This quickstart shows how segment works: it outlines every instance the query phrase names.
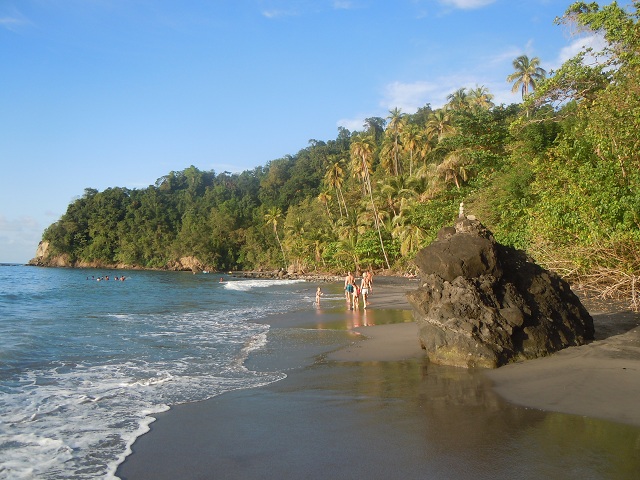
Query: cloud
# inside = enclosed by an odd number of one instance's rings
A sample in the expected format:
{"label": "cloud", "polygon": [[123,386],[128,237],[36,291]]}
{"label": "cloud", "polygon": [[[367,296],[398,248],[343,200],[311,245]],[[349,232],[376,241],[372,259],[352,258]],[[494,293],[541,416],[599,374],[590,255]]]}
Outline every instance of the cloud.
{"label": "cloud", "polygon": [[337,10],[348,10],[354,8],[354,3],[348,0],[334,0],[333,3],[333,8]]}
{"label": "cloud", "polygon": [[0,255],[1,253],[0,262],[18,263],[22,263],[27,261],[35,255],[36,249],[42,235],[43,229],[39,222],[33,218],[27,216],[13,219],[9,219],[3,215],[0,215]]}
{"label": "cloud", "polygon": [[28,20],[27,20],[22,16],[18,14],[6,16],[0,16],[0,27],[13,31],[17,30],[18,28],[29,24]]}
{"label": "cloud", "polygon": [[357,2],[350,0],[332,0],[328,2],[319,2],[312,0],[298,0],[294,1],[286,0],[268,0],[269,6],[262,9],[261,14],[268,19],[275,19],[287,17],[291,17],[317,13],[322,12],[328,9],[339,10],[350,10],[358,8]]}
{"label": "cloud", "polygon": [[360,131],[364,130],[364,119],[380,115],[371,114],[371,115],[362,114],[353,118],[347,118],[341,119],[336,122],[337,127],[343,127],[351,131]]}
{"label": "cloud", "polygon": [[[592,48],[596,52],[601,51],[606,45],[606,41],[602,34],[594,34],[584,37],[578,38],[569,45],[560,50],[558,57],[552,66],[554,70],[560,67],[563,63],[572,58],[582,51],[588,48]],[[595,56],[590,55],[585,56],[585,63],[589,64],[598,62]]]}
{"label": "cloud", "polygon": [[441,84],[424,81],[419,81],[411,83],[406,83],[395,81],[386,86],[383,98],[379,104],[389,110],[397,107],[406,113],[414,113],[419,108],[423,106],[441,90]]}
{"label": "cloud", "polygon": [[442,4],[450,6],[461,9],[469,10],[470,9],[480,8],[492,4],[497,0],[439,0]]}
{"label": "cloud", "polygon": [[285,17],[293,16],[297,16],[299,14],[293,10],[283,10],[275,9],[273,10],[263,10],[262,13],[263,16],[269,19],[275,19]]}

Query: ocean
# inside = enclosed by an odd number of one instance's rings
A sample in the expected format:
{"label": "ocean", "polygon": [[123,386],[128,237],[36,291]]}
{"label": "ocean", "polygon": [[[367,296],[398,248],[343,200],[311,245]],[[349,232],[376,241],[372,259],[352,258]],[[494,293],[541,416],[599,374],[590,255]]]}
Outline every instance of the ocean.
{"label": "ocean", "polygon": [[255,387],[284,379],[287,373],[273,369],[267,372],[253,371],[243,364],[249,353],[265,347],[269,324],[257,321],[271,314],[291,312],[304,306],[308,309],[315,298],[315,286],[298,281],[245,280],[227,277],[220,283],[220,275],[176,272],[129,271],[42,268],[4,264],[0,268],[0,479],[80,479],[113,478],[117,467],[127,455],[134,440],[147,431],[155,413],[165,411],[172,405],[203,400],[231,390]]}
{"label": "ocean", "polygon": [[[183,411],[209,412],[201,428],[209,430],[212,420],[225,433],[218,436],[217,455],[206,460],[232,479],[223,462],[248,453],[260,469],[263,458],[282,459],[269,464],[274,478],[505,478],[638,479],[640,468],[640,428],[585,417],[527,409],[501,400],[480,372],[426,364],[420,359],[404,362],[331,362],[323,358],[324,353],[352,343],[351,327],[410,321],[410,310],[347,310],[340,282],[323,285],[322,309],[314,307],[315,282],[238,279],[217,274],[42,268],[0,264],[0,480],[31,479],[114,479],[121,469],[142,467],[144,474],[127,478],[155,478],[146,469],[162,466],[164,478],[190,478],[173,472],[185,466],[170,456],[145,462],[143,452],[140,462],[124,462],[135,440],[148,431],[154,417],[171,408],[156,425],[158,431]],[[385,279],[379,277],[373,304],[381,308]],[[256,430],[236,427],[262,423],[271,427]],[[189,456],[189,444],[170,446]],[[200,436],[193,424],[183,435]],[[239,414],[248,417],[238,423],[232,417]],[[273,421],[264,420],[265,411],[274,416]],[[153,434],[140,440],[136,447],[151,439]],[[278,447],[278,454],[260,457]],[[207,410],[213,401],[217,411]],[[278,430],[278,442],[270,442]]]}

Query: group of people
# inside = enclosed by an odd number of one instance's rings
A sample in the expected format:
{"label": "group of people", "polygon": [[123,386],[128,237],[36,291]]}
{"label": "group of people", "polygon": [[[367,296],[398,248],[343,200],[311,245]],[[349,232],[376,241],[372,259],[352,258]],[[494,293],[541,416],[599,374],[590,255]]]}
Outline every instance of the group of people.
{"label": "group of people", "polygon": [[[100,277],[91,276],[91,279],[88,275],[86,280],[95,280],[99,282],[102,281],[109,281],[110,277],[108,275],[104,276],[98,276]],[[124,275],[119,277],[117,276],[114,277],[114,281],[125,281],[125,277]]]}
{"label": "group of people", "polygon": [[369,271],[364,272],[360,281],[360,285],[357,284],[354,276],[350,270],[346,275],[344,285],[345,297],[350,309],[359,310],[360,306],[360,297],[362,297],[363,303],[363,307],[365,310],[370,303],[368,301],[368,296],[372,293],[373,274]]}
{"label": "group of people", "polygon": [[[345,277],[344,285],[345,297],[350,310],[359,310],[360,306],[360,297],[363,301],[363,307],[365,310],[370,303],[368,300],[368,296],[372,293],[373,273],[369,271],[364,272],[360,281],[360,284],[358,285],[354,276],[350,270]],[[320,307],[320,300],[323,293],[320,287],[317,287],[314,305]]]}

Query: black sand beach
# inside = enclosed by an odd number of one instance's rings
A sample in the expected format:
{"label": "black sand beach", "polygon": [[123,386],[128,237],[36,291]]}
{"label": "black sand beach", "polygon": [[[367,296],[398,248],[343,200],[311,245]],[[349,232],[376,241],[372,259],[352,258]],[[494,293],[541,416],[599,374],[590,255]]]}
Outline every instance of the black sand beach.
{"label": "black sand beach", "polygon": [[[249,358],[246,367],[258,370],[285,370],[287,379],[255,389],[230,392],[203,402],[176,406],[158,417],[150,432],[137,440],[130,455],[116,473],[123,479],[380,479],[529,479],[552,478],[579,479],[637,479],[640,467],[640,407],[636,401],[640,380],[640,349],[636,315],[595,317],[607,338],[545,358],[488,372],[430,365],[420,350],[404,293],[418,284],[404,279],[377,278],[370,309],[353,313],[338,301],[296,314],[270,317],[269,345]],[[331,286],[335,295],[341,293],[340,285]]]}

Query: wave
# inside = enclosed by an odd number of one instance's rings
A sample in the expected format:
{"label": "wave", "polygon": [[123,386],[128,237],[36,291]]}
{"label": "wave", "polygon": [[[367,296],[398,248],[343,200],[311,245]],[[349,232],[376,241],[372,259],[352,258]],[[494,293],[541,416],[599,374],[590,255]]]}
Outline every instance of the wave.
{"label": "wave", "polygon": [[256,288],[263,288],[276,286],[289,285],[305,282],[305,280],[288,280],[266,279],[253,279],[249,280],[238,280],[226,282],[225,281],[224,286],[227,290],[244,291],[249,291]]}
{"label": "wave", "polygon": [[0,423],[11,429],[0,429],[0,479],[19,478],[65,479],[114,478],[117,467],[130,452],[133,441],[148,430],[154,414],[177,404],[205,400],[228,391],[261,386],[287,377],[282,371],[259,372],[244,367],[247,357],[267,346],[270,326],[260,320],[269,315],[299,307],[300,295],[291,295],[304,280],[240,279],[221,284],[197,280],[184,276],[139,275],[140,280],[108,297],[85,282],[83,272],[62,270],[53,272],[63,280],[48,281],[52,271],[46,270],[44,279],[20,279],[24,284],[10,293],[26,297],[47,287],[63,285],[36,302],[0,300],[10,314],[0,319],[0,336],[13,341],[0,340],[3,359],[0,371]]}

